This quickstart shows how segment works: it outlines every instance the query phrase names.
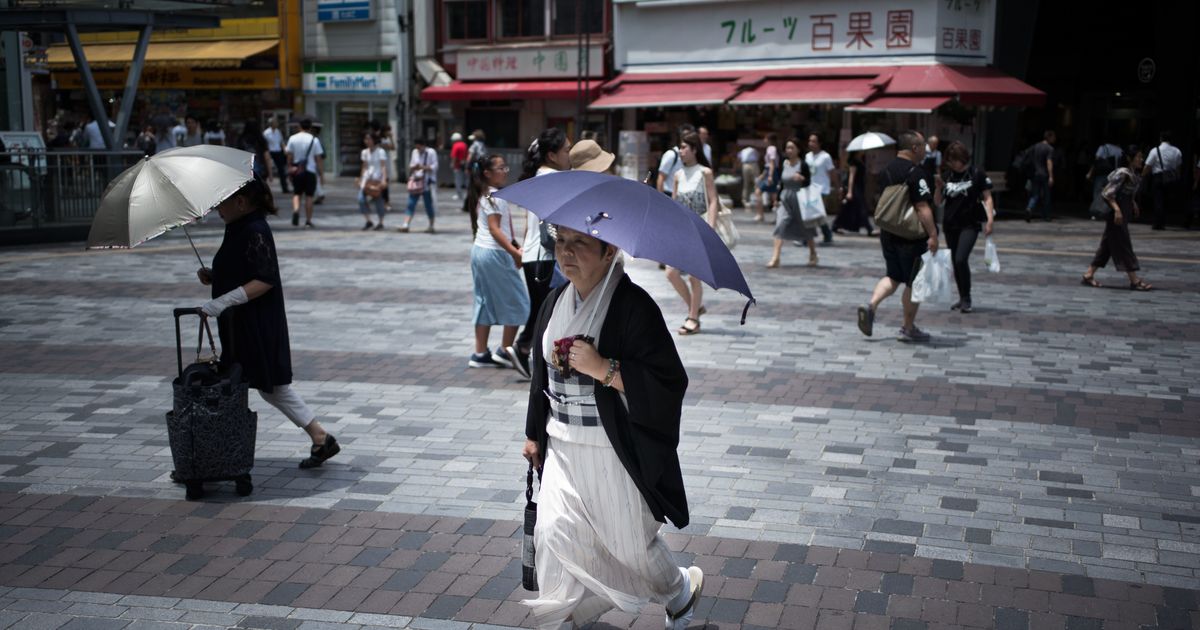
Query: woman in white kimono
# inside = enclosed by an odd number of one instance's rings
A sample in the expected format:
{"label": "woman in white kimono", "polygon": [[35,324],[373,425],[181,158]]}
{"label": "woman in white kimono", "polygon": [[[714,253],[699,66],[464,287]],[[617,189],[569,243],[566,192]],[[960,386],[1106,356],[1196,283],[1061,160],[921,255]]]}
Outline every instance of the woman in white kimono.
{"label": "woman in white kimono", "polygon": [[536,329],[524,456],[543,473],[534,538],[539,598],[524,602],[531,607],[539,629],[557,629],[566,620],[575,628],[591,623],[613,606],[634,614],[650,601],[666,606],[666,629],[686,629],[703,585],[703,572],[697,567],[679,568],[658,531],[667,518],[680,529],[688,523],[688,509],[677,452],[682,404],[688,379],[656,302],[625,274],[618,249],[578,231],[557,227],[555,252],[560,266],[570,283],[554,291],[541,308]]}

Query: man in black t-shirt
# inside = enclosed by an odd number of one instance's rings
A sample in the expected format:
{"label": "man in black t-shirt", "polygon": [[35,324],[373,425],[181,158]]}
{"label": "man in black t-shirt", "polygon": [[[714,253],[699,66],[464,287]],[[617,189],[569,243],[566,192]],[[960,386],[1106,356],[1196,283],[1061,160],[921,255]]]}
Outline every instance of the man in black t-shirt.
{"label": "man in black t-shirt", "polygon": [[1056,139],[1055,132],[1048,129],[1044,134],[1043,140],[1029,149],[1032,163],[1032,177],[1030,181],[1030,195],[1027,206],[1026,215],[1027,223],[1032,219],[1034,210],[1040,206],[1043,220],[1051,221],[1051,193],[1054,183],[1054,143]]}
{"label": "man in black t-shirt", "polygon": [[881,245],[886,266],[886,276],[879,280],[869,303],[858,308],[858,327],[866,336],[872,336],[875,312],[879,304],[894,293],[902,284],[907,285],[902,295],[903,311],[903,324],[899,332],[899,340],[909,342],[926,342],[931,336],[916,327],[915,319],[920,305],[911,300],[911,284],[920,268],[921,256],[927,251],[936,252],[938,247],[938,235],[932,208],[934,197],[931,177],[919,166],[925,157],[925,138],[918,132],[910,130],[899,134],[897,156],[878,176],[879,190],[903,182],[907,189],[908,200],[916,211],[927,236],[921,239],[906,239],[881,229],[880,234]]}

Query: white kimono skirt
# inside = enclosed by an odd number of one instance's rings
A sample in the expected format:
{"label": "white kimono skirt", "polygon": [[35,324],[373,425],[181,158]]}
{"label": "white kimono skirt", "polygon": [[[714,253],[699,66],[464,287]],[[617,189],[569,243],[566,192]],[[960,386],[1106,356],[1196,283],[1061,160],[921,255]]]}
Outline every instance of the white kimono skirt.
{"label": "white kimono skirt", "polygon": [[[660,525],[618,457],[595,413],[594,396],[578,396],[591,399],[591,407],[572,405],[568,408],[551,397],[552,417],[547,421],[548,452],[545,458],[535,531],[536,569],[540,591],[538,599],[524,601],[532,610],[538,629],[555,630],[572,614],[577,621],[590,621],[613,606],[635,615],[649,601],[664,604],[681,591],[684,579],[665,540],[658,534]],[[556,374],[550,378],[550,389],[582,394],[590,388],[569,381],[556,383]]]}

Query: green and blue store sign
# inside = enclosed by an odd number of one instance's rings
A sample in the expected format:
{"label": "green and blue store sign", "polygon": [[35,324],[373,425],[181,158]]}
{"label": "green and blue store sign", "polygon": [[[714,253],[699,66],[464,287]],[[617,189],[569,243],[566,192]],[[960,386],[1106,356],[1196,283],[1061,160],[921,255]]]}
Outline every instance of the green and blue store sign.
{"label": "green and blue store sign", "polygon": [[309,62],[304,64],[303,83],[304,94],[394,94],[396,86],[392,60],[378,61],[346,62]]}

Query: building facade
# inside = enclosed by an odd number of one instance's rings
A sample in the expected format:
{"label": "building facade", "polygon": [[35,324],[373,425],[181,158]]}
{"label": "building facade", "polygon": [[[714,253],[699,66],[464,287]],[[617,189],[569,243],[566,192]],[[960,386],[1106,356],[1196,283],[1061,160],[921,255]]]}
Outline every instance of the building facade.
{"label": "building facade", "polygon": [[358,175],[364,132],[374,125],[390,128],[399,147],[407,146],[410,126],[407,70],[410,66],[407,34],[408,8],[405,0],[303,0],[304,42],[303,90],[305,101],[304,112],[320,124],[320,136],[326,148],[325,169],[331,174]]}
{"label": "building facade", "polygon": [[415,27],[434,36],[417,40],[415,56],[424,88],[421,92],[420,132],[443,148],[452,131],[484,130],[489,147],[514,150],[525,148],[542,129],[552,126],[563,128],[573,138],[584,128],[603,132],[607,117],[587,110],[603,81],[611,75],[611,5],[606,0],[429,0],[414,6]]}

